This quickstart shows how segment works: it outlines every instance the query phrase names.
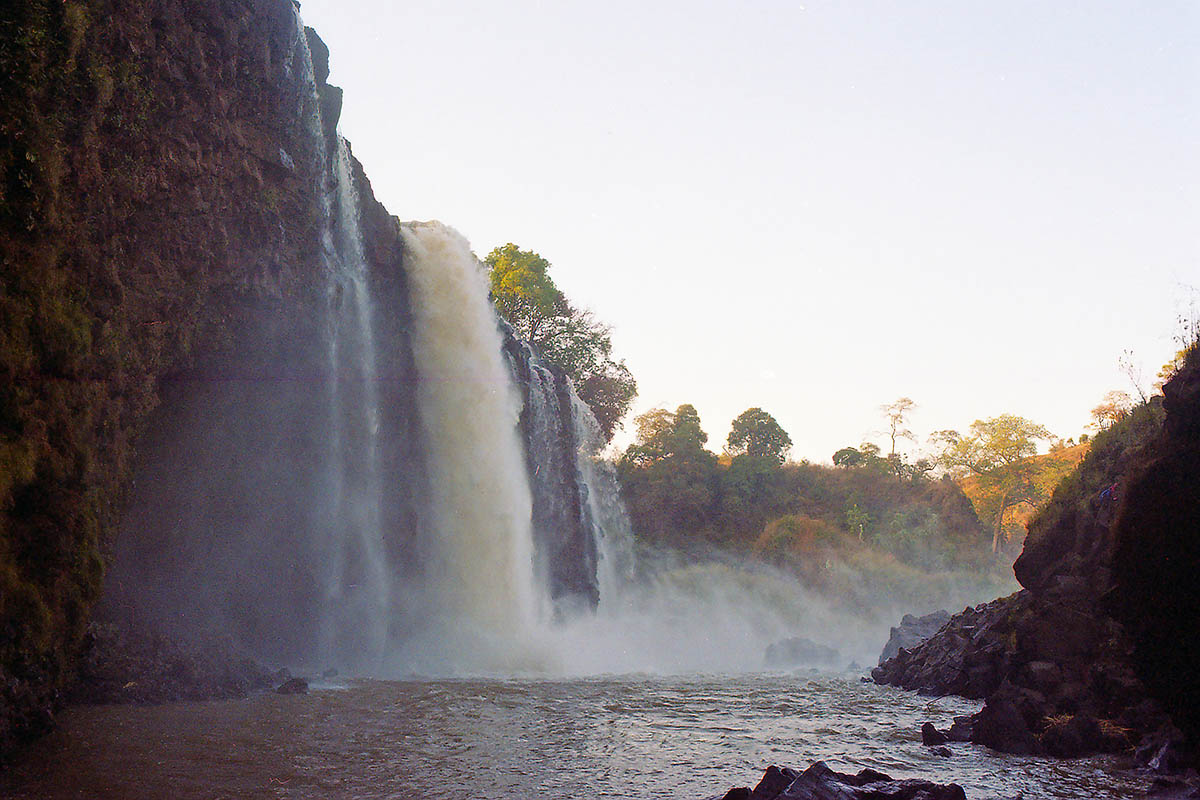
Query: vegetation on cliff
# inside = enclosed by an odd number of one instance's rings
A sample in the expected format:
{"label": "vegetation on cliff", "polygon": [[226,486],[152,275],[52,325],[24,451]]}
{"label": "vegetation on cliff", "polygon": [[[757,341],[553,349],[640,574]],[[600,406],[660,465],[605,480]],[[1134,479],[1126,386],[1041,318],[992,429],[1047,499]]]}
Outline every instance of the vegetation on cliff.
{"label": "vegetation on cliff", "polygon": [[595,318],[594,313],[574,306],[549,276],[551,264],[538,254],[509,243],[492,250],[484,260],[489,268],[489,279],[493,300],[498,311],[513,327],[518,337],[529,343],[544,360],[570,377],[580,398],[590,407],[606,440],[611,440],[637,394],[637,384],[623,361],[613,357],[610,328]]}

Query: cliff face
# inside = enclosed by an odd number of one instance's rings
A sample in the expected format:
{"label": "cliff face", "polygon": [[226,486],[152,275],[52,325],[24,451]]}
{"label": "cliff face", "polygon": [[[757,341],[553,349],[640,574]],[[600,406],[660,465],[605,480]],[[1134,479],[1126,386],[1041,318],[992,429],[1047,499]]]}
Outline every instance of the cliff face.
{"label": "cliff face", "polygon": [[932,639],[884,664],[874,673],[877,681],[936,693],[951,692],[986,698],[986,706],[975,721],[973,740],[1006,751],[1072,756],[1098,751],[1120,751],[1144,744],[1147,758],[1171,735],[1167,718],[1195,736],[1200,704],[1191,674],[1200,644],[1200,599],[1193,579],[1200,562],[1200,525],[1196,501],[1200,492],[1200,364],[1194,350],[1186,365],[1164,389],[1165,399],[1139,407],[1129,418],[1097,436],[1091,451],[1075,472],[1059,485],[1050,504],[1031,524],[1024,551],[1013,567],[1024,591],[958,615]]}
{"label": "cliff face", "polygon": [[[29,1],[0,10],[0,260],[0,681],[0,751],[22,732],[43,727],[65,682],[96,598],[134,469],[134,445],[147,430],[145,464],[154,465],[156,436],[172,424],[195,425],[193,443],[209,436],[251,432],[264,417],[285,412],[283,400],[311,396],[304,379],[318,371],[319,309],[328,302],[321,248],[318,144],[305,128],[303,111],[312,91],[302,78],[294,5],[287,0],[111,2]],[[367,253],[386,310],[381,323],[399,338],[407,321],[399,234],[354,161]],[[190,534],[167,516],[146,512],[141,526],[128,524],[124,545],[144,555]],[[387,365],[390,427],[409,428],[410,356],[398,347]],[[341,92],[324,84],[328,69],[316,67],[327,132],[335,123]],[[302,600],[282,592],[257,599],[285,614]],[[397,530],[411,530],[414,504],[396,501]],[[170,488],[174,476],[142,466],[146,481]],[[415,456],[401,448],[384,456],[395,465]],[[417,493],[411,482],[401,482],[400,495]]]}
{"label": "cliff face", "polygon": [[1122,622],[1133,643],[1133,665],[1154,696],[1171,711],[1176,724],[1190,736],[1193,747],[1200,743],[1200,687],[1193,677],[1200,655],[1200,496],[1200,347],[1193,346],[1182,369],[1164,388],[1165,425],[1161,434],[1130,474],[1115,524],[1114,587],[1105,606]]}

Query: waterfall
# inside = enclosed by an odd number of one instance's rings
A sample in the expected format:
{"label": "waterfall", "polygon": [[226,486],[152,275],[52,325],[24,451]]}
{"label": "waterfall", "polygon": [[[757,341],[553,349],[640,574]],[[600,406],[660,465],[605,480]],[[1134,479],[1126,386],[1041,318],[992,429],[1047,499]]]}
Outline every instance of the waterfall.
{"label": "waterfall", "polygon": [[339,135],[330,155],[311,55],[303,24],[296,15],[304,88],[302,116],[319,161],[317,193],[322,211],[321,251],[327,277],[324,328],[328,356],[326,389],[329,415],[324,453],[326,479],[320,503],[322,523],[316,548],[323,566],[319,573],[321,602],[317,654],[322,663],[354,661],[362,665],[376,664],[386,655],[389,639],[393,569],[389,568],[383,547],[384,533],[381,510],[383,486],[379,452],[380,416],[376,338],[369,272],[359,220],[359,200],[354,183],[348,145]]}
{"label": "waterfall", "polygon": [[[434,529],[426,576],[442,624],[467,641],[492,643],[492,655],[515,652],[536,626],[539,590],[535,587],[531,534],[532,501],[518,428],[521,403],[502,355],[502,339],[488,295],[484,275],[466,240],[455,231],[436,222],[406,224],[402,229],[415,323],[412,336],[419,377],[418,398],[429,471]],[[493,662],[482,666],[493,668],[504,666]],[[472,656],[459,652],[459,661]]]}

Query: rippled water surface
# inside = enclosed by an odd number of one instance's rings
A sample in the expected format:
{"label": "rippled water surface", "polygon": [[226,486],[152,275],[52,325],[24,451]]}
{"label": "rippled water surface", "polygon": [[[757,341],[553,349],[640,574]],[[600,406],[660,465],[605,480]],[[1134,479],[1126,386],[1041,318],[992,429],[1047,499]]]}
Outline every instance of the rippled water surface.
{"label": "rippled water surface", "polygon": [[0,796],[18,798],[107,798],[169,800],[235,798],[702,798],[722,794],[732,785],[753,785],[769,763],[803,767],[820,758],[845,771],[871,766],[897,777],[921,777],[961,783],[970,798],[1126,798],[1140,795],[1144,784],[1102,759],[1067,762],[998,755],[977,746],[953,743],[951,758],[935,756],[920,745],[919,726],[925,720],[947,728],[953,716],[975,710],[974,704],[951,698],[935,700],[858,681],[857,675],[796,674],[767,676],[630,677],[559,680],[366,681],[294,698],[265,693],[242,700],[149,707],[91,707],[71,710],[56,733],[38,743],[0,782]]}

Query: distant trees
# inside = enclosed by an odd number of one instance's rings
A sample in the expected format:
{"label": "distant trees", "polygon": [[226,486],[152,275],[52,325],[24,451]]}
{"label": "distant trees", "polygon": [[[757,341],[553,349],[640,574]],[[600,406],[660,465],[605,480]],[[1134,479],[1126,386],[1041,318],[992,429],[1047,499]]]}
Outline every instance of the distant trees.
{"label": "distant trees", "polygon": [[759,408],[755,407],[746,410],[733,421],[727,441],[726,451],[732,456],[746,455],[770,459],[777,464],[782,464],[792,444],[790,437],[770,414]]}
{"label": "distant trees", "polygon": [[574,307],[549,276],[551,264],[538,254],[510,243],[492,250],[484,260],[489,268],[489,284],[496,309],[513,327],[515,333],[530,344],[543,359],[564,372],[571,378],[580,397],[591,409],[606,439],[610,441],[637,394],[636,382],[624,362],[612,358],[611,328],[596,319],[591,312]]}
{"label": "distant trees", "polygon": [[1036,455],[1039,441],[1052,439],[1051,433],[1044,427],[1020,416],[1005,414],[990,419],[973,421],[968,436],[953,430],[940,431],[934,436],[943,446],[938,462],[953,474],[961,476],[971,474],[978,476],[980,490],[983,498],[982,509],[992,520],[992,553],[998,553],[1003,539],[1003,520],[1008,509],[1023,503],[1034,505],[1045,499],[1044,490],[1036,479],[1039,468],[1032,456]]}
{"label": "distant trees", "polygon": [[1118,390],[1106,392],[1101,402],[1091,412],[1095,426],[1101,430],[1107,429],[1127,416],[1133,408],[1133,401],[1128,393]]}

